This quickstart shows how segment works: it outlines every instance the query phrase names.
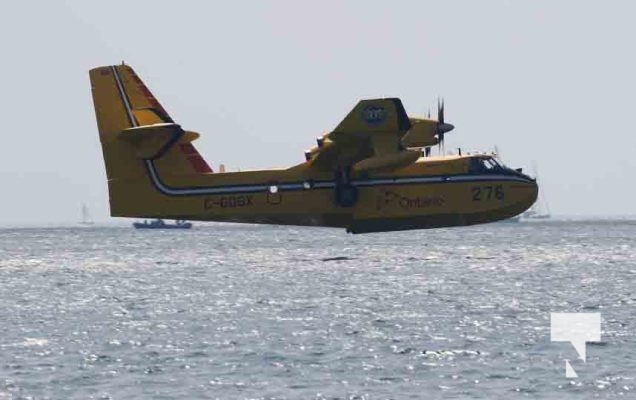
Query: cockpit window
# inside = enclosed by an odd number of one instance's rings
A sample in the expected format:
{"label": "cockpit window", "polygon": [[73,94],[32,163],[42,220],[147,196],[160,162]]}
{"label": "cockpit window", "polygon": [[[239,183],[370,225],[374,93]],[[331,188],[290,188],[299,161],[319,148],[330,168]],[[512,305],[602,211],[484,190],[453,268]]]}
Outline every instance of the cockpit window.
{"label": "cockpit window", "polygon": [[498,167],[498,164],[492,159],[484,159],[483,161],[486,168],[490,170],[490,169],[494,169]]}
{"label": "cockpit window", "polygon": [[470,159],[469,171],[473,173],[487,173],[496,170],[501,170],[503,167],[493,158],[474,157]]}
{"label": "cockpit window", "polygon": [[489,159],[495,166],[499,168],[503,168],[504,167],[502,163],[501,162],[497,160],[498,159],[494,157]]}

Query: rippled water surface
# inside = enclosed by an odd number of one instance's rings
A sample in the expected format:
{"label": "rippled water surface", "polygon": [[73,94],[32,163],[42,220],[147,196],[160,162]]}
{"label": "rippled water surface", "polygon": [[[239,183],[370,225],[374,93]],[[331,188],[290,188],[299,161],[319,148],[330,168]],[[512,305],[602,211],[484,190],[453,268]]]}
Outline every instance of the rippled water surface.
{"label": "rippled water surface", "polygon": [[[563,222],[554,221],[352,236],[341,230],[237,225],[200,225],[189,231],[137,231],[127,228],[0,229],[0,399],[133,398],[182,399],[188,398],[253,399],[582,398],[636,398],[636,309],[636,222],[623,221]],[[578,358],[572,344],[550,342],[550,312],[601,312],[603,342],[587,345],[587,364]],[[569,359],[580,378],[565,379],[565,359]]]}

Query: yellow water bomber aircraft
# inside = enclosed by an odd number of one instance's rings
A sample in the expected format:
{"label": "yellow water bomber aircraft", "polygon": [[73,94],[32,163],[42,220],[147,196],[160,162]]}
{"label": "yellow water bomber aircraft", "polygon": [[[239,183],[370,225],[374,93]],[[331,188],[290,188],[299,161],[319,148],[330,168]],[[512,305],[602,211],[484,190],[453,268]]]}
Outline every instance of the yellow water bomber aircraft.
{"label": "yellow water bomber aircraft", "polygon": [[126,217],[339,227],[353,233],[376,232],[469,225],[505,219],[522,213],[536,201],[538,190],[535,180],[516,170],[504,166],[493,155],[475,154],[431,156],[431,146],[442,144],[445,134],[454,128],[445,122],[443,104],[438,104],[438,118],[409,118],[399,98],[364,99],[330,132],[317,139],[317,145],[305,153],[305,161],[289,168],[236,172],[213,172],[192,143],[200,134],[185,130],[171,118],[130,66],[122,64],[95,68],[90,71],[92,92],[108,181],[111,216]]}

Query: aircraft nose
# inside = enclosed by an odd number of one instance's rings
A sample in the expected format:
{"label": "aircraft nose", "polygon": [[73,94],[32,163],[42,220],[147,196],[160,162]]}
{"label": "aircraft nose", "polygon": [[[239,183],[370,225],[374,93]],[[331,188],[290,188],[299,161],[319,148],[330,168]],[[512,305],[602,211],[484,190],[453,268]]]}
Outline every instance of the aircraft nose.
{"label": "aircraft nose", "polygon": [[515,202],[519,213],[523,212],[530,208],[537,200],[539,188],[535,180],[531,179],[530,177],[524,176],[524,180],[518,184],[514,185],[515,192]]}

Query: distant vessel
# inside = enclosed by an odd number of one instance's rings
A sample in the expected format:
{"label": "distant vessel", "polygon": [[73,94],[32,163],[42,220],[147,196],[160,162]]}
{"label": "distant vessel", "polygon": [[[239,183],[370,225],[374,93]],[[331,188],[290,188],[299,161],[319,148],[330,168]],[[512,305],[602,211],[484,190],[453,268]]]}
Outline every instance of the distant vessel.
{"label": "distant vessel", "polygon": [[551,217],[550,213],[541,211],[541,209],[537,206],[525,212],[524,212],[520,218],[527,220],[531,220],[550,219]]}
{"label": "distant vessel", "polygon": [[[550,219],[551,215],[548,203],[545,197],[543,188],[539,190],[539,195],[535,203],[527,210],[521,214],[515,216],[501,221],[505,223],[515,223],[522,222],[525,220],[541,220]],[[533,162],[533,173],[538,185],[538,176],[536,163]],[[501,157],[497,146],[495,146],[495,153],[499,159]]]}
{"label": "distant vessel", "polygon": [[[523,220],[541,220],[550,219],[551,215],[548,203],[545,197],[543,188],[540,188],[539,195],[537,200],[528,210],[521,214],[520,218]],[[539,180],[537,170],[536,163],[533,163],[533,171],[538,184]]]}
{"label": "distant vessel", "polygon": [[[520,215],[515,216],[501,221],[499,222],[510,223],[516,223],[525,221],[530,220],[543,220],[551,218],[551,214],[547,211],[543,211],[543,206],[537,202],[528,210]],[[547,202],[545,206],[547,208]]]}
{"label": "distant vessel", "polygon": [[81,211],[81,219],[79,223],[80,225],[89,226],[94,224],[94,222],[91,217],[90,214],[89,210],[86,204],[82,204]]}
{"label": "distant vessel", "polygon": [[184,220],[178,220],[173,224],[169,224],[165,223],[163,219],[156,219],[149,222],[145,220],[144,222],[136,222],[132,225],[137,229],[189,229],[192,227],[192,223],[188,222]]}

